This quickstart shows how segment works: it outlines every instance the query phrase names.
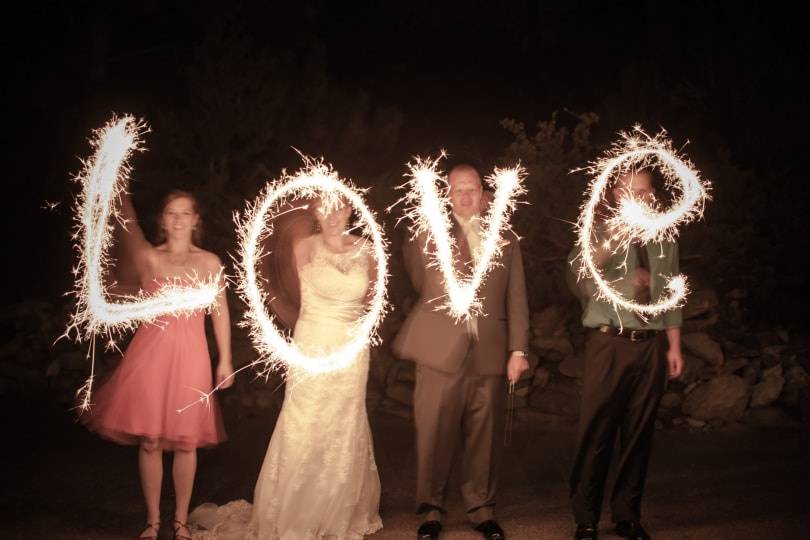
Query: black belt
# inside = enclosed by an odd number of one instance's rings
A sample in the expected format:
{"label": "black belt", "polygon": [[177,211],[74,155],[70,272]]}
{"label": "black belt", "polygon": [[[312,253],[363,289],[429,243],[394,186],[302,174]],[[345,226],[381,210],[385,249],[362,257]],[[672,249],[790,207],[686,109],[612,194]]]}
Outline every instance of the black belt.
{"label": "black belt", "polygon": [[599,332],[614,336],[624,337],[633,342],[645,341],[654,337],[660,332],[657,330],[635,330],[623,328],[621,329],[607,325],[603,325],[595,329]]}

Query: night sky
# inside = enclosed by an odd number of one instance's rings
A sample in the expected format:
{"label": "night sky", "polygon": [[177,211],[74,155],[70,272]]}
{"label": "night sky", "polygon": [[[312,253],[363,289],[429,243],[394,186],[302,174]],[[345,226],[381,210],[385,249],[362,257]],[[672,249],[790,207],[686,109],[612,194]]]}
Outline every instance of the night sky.
{"label": "night sky", "polygon": [[[435,153],[441,148],[473,157],[490,166],[512,139],[499,123],[508,116],[531,126],[558,110],[560,122],[571,122],[575,113],[594,111],[600,118],[593,135],[596,145],[608,144],[618,131],[638,122],[653,131],[664,125],[679,148],[684,145],[699,169],[710,163],[730,163],[739,174],[715,178],[715,199],[702,227],[738,223],[725,217],[744,211],[749,234],[771,248],[756,263],[784,298],[792,298],[788,323],[798,325],[807,312],[796,290],[803,286],[808,256],[795,253],[806,210],[805,131],[810,118],[803,76],[807,70],[805,27],[796,9],[772,2],[741,8],[739,3],[669,2],[377,2],[255,2],[234,8],[220,2],[99,3],[75,2],[5,11],[4,43],[7,269],[4,293],[6,303],[34,297],[55,301],[71,286],[70,203],[79,186],[69,180],[89,153],[87,137],[115,112],[143,116],[154,129],[145,142],[150,151],[135,160],[136,204],[151,209],[161,189],[196,186],[200,171],[225,170],[241,200],[254,197],[265,180],[298,160],[291,146],[332,161],[343,174],[378,190],[398,184],[404,163],[415,153]],[[55,211],[42,210],[45,201],[62,201]],[[207,148],[227,147],[207,161]]]}

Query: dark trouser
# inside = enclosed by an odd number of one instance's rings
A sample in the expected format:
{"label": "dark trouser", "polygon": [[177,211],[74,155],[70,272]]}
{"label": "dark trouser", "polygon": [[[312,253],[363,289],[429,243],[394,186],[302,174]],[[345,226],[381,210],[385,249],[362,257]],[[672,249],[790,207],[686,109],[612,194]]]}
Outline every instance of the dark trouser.
{"label": "dark trouser", "polygon": [[493,518],[505,414],[505,375],[479,375],[464,368],[452,374],[417,365],[414,404],[417,450],[417,475],[416,500],[419,514],[426,513],[425,520],[440,520],[444,511],[445,494],[457,448],[461,443],[461,492],[469,520],[474,524]]}
{"label": "dark trouser", "polygon": [[591,330],[586,343],[585,365],[576,454],[571,478],[570,495],[576,522],[580,524],[599,523],[604,487],[617,432],[620,437],[620,455],[615,484],[611,498],[612,521],[639,521],[641,501],[651,449],[656,416],[661,397],[665,389],[667,373],[665,333],[644,341],[632,342],[625,337],[613,336]]}

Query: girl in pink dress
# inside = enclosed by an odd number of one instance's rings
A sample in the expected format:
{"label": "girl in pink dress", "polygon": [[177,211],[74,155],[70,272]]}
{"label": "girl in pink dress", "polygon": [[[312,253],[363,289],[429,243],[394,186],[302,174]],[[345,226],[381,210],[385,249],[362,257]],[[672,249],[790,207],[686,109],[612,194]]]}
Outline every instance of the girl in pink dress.
{"label": "girl in pink dress", "polygon": [[[212,395],[209,404],[193,406],[180,414],[176,411],[200,399],[199,391],[208,392],[213,388],[210,359],[204,328],[204,311],[198,311],[190,315],[168,316],[139,328],[126,351],[121,362],[108,381],[98,389],[92,409],[82,420],[90,430],[117,443],[139,445],[139,467],[142,487],[147,509],[147,526],[138,538],[157,540],[160,523],[159,505],[163,471],[162,451],[174,451],[172,471],[176,496],[174,534],[175,540],[192,540],[186,522],[196,468],[196,448],[218,444],[226,438],[217,402]],[[159,245],[154,246],[147,242],[137,223],[132,205],[127,197],[123,197],[122,212],[126,221],[125,248],[132,253],[142,288],[147,292],[155,291],[167,280],[187,279],[192,275],[203,279],[220,274],[222,266],[217,256],[196,246],[201,228],[196,199],[189,193],[174,190],[166,198],[159,222],[161,233]],[[211,314],[219,355],[215,381],[225,387],[232,385],[232,370],[228,306],[223,288]]]}

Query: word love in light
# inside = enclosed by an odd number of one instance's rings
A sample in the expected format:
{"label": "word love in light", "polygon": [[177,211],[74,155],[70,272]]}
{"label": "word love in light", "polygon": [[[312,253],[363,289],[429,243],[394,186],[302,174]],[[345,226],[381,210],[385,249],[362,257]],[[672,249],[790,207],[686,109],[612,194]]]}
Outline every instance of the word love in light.
{"label": "word love in light", "polygon": [[409,165],[408,181],[403,187],[409,190],[403,199],[406,204],[405,216],[411,221],[410,229],[413,237],[425,232],[428,239],[426,246],[430,263],[441,271],[448,299],[438,308],[444,309],[457,319],[466,319],[480,314],[481,301],[478,297],[478,291],[484,279],[500,257],[504,243],[502,236],[509,227],[509,221],[515,207],[517,197],[525,192],[522,182],[526,171],[520,166],[495,170],[486,180],[494,190],[494,197],[487,212],[482,217],[482,237],[478,252],[473,254],[474,265],[471,275],[465,279],[459,276],[453,264],[454,240],[451,233],[451,221],[448,211],[450,204],[446,186],[441,193],[436,183],[440,182],[447,186],[447,179],[437,171],[439,159],[422,159],[417,157]]}
{"label": "word love in light", "polygon": [[[638,125],[630,132],[620,133],[620,140],[586,170],[594,176],[586,193],[586,199],[577,223],[577,244],[581,252],[580,278],[591,278],[596,285],[599,297],[609,302],[615,309],[620,307],[646,319],[681,306],[689,292],[684,275],[670,276],[665,288],[668,293],[655,302],[644,304],[626,299],[609,284],[594,259],[595,244],[612,247],[613,253],[627,250],[633,242],[646,243],[675,240],[679,227],[701,216],[708,197],[709,183],[701,179],[693,165],[674,150],[664,131],[651,138]],[[670,208],[662,212],[653,203],[636,198],[630,190],[616,208],[610,208],[605,219],[605,230],[596,232],[595,223],[600,203],[616,177],[626,173],[655,166],[663,175],[666,189],[672,190],[675,196]],[[608,234],[607,239],[599,235],[603,233]]]}
{"label": "word love in light", "polygon": [[[141,135],[147,128],[129,115],[119,119],[113,118],[102,128],[94,132],[91,144],[96,150],[77,178],[82,188],[75,205],[75,231],[73,236],[79,261],[74,270],[77,279],[74,293],[77,299],[77,305],[66,334],[75,331],[79,339],[91,339],[99,333],[113,334],[136,327],[140,323],[151,322],[164,315],[186,314],[214,305],[220,288],[220,275],[188,285],[175,282],[168,283],[155,293],[123,296],[120,301],[112,301],[103,281],[109,266],[109,252],[112,242],[114,226],[111,217],[121,219],[115,204],[124,191],[130,171],[128,162],[133,151],[140,149]],[[89,406],[94,370],[94,360],[90,376],[79,392],[82,408]]]}
{"label": "word love in light", "polygon": [[[250,365],[263,364],[265,374],[276,367],[291,366],[313,373],[324,373],[347,368],[361,351],[376,340],[376,330],[387,306],[386,293],[388,274],[388,258],[385,237],[373,213],[366,204],[360,191],[348,181],[342,180],[334,169],[323,162],[305,158],[305,166],[294,174],[284,173],[281,178],[268,184],[253,204],[249,205],[241,218],[236,216],[239,242],[239,257],[237,261],[237,290],[247,305],[244,324],[249,329],[255,348],[260,352],[260,359]],[[376,262],[376,275],[370,305],[365,314],[355,323],[350,340],[339,348],[316,356],[310,356],[302,351],[291,341],[281,335],[266,308],[268,301],[267,294],[261,287],[257,266],[264,254],[259,247],[263,238],[272,232],[268,224],[283,200],[309,199],[320,196],[323,210],[327,211],[345,202],[352,206],[359,214],[363,236],[371,239],[373,256]]]}

